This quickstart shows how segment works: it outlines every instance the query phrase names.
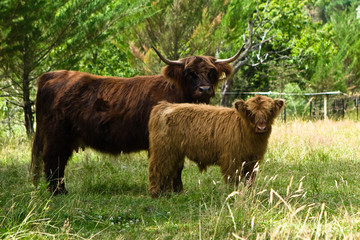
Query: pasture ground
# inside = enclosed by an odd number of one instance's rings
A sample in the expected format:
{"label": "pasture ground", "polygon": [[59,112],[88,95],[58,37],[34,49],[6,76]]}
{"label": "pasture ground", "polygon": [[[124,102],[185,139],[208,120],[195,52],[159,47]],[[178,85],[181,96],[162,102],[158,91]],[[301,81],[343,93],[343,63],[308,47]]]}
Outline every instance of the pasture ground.
{"label": "pasture ground", "polygon": [[73,156],[67,167],[66,178],[69,195],[52,197],[43,182],[36,190],[28,180],[28,171],[30,159],[30,142],[24,137],[0,137],[0,239],[7,239],[360,239],[360,123],[351,121],[323,121],[311,122],[295,121],[284,123],[278,121],[275,125],[265,159],[260,165],[255,185],[250,189],[240,186],[236,188],[224,185],[218,167],[210,167],[207,172],[199,173],[196,165],[187,160],[183,174],[184,192],[153,200],[148,193],[147,152],[142,152],[129,155],[109,156],[86,150]]}

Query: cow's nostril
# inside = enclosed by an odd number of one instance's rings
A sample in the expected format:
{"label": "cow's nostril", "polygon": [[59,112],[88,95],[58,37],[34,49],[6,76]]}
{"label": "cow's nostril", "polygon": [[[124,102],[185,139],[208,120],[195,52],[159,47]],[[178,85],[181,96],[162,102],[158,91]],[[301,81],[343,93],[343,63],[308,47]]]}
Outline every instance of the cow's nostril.
{"label": "cow's nostril", "polygon": [[202,94],[210,94],[211,92],[211,87],[207,86],[203,86],[199,87],[199,92]]}
{"label": "cow's nostril", "polygon": [[260,133],[267,132],[267,130],[266,126],[260,126],[262,125],[258,126],[260,125],[256,126],[256,132]]}

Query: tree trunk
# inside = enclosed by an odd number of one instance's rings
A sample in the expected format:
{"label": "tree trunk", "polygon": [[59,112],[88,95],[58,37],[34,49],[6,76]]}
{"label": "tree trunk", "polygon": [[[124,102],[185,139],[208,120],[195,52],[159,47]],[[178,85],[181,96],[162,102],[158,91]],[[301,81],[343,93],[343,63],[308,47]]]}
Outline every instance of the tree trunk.
{"label": "tree trunk", "polygon": [[28,138],[31,138],[34,132],[34,120],[32,108],[33,103],[30,99],[30,74],[31,70],[30,63],[31,62],[29,52],[29,40],[27,36],[26,35],[24,39],[23,54],[23,64],[22,85],[23,106],[24,116],[24,122]]}
{"label": "tree trunk", "polygon": [[230,103],[231,97],[231,92],[233,88],[234,79],[233,77],[241,68],[243,66],[248,63],[248,57],[247,59],[248,51],[246,49],[242,55],[240,55],[239,59],[234,62],[233,65],[234,70],[232,76],[224,82],[221,88],[221,98],[220,105],[226,107],[230,107],[231,105],[231,101]]}
{"label": "tree trunk", "polygon": [[230,98],[231,100],[231,96],[230,91],[232,90],[233,82],[233,77],[231,77],[225,81],[222,86],[221,91],[221,95],[222,95],[220,103],[221,106],[228,107],[231,105]]}
{"label": "tree trunk", "polygon": [[33,103],[30,99],[30,84],[29,73],[24,72],[23,77],[22,87],[23,93],[23,104],[24,118],[24,122],[26,130],[27,135],[30,139],[31,138],[34,132],[34,120],[32,108]]}
{"label": "tree trunk", "polygon": [[27,103],[24,107],[23,109],[24,109],[25,124],[27,136],[30,138],[31,138],[34,132],[34,126],[33,128],[34,120],[34,119],[32,111],[32,105],[31,103]]}

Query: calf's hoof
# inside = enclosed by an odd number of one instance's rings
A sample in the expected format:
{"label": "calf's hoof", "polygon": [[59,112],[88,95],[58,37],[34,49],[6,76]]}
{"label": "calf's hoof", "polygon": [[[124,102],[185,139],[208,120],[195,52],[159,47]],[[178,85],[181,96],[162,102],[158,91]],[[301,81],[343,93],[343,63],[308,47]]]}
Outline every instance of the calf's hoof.
{"label": "calf's hoof", "polygon": [[156,198],[160,197],[161,193],[161,191],[158,191],[150,190],[150,194],[152,198]]}
{"label": "calf's hoof", "polygon": [[171,195],[171,191],[164,191],[158,190],[160,191],[154,191],[150,190],[150,194],[152,198],[166,197],[170,197]]}

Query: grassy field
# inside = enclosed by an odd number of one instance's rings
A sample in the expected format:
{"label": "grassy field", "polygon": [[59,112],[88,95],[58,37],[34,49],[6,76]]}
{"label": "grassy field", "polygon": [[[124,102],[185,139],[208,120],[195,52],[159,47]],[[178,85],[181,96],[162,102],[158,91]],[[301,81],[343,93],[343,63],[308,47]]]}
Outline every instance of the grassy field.
{"label": "grassy field", "polygon": [[325,121],[311,122],[293,121],[285,124],[277,122],[270,140],[269,148],[264,160],[260,165],[255,185],[250,189],[240,186],[236,188],[224,185],[218,167],[210,167],[206,173],[200,173],[194,163],[187,161],[183,172],[184,192],[153,200],[148,193],[147,166],[147,153],[143,152],[129,155],[111,156],[99,154],[88,149],[73,156],[67,168],[66,178],[69,195],[52,197],[46,190],[45,182],[36,190],[28,180],[28,172],[30,157],[30,144],[24,137],[0,138],[0,238],[5,239],[176,239],[360,239],[360,123],[351,121]]}

